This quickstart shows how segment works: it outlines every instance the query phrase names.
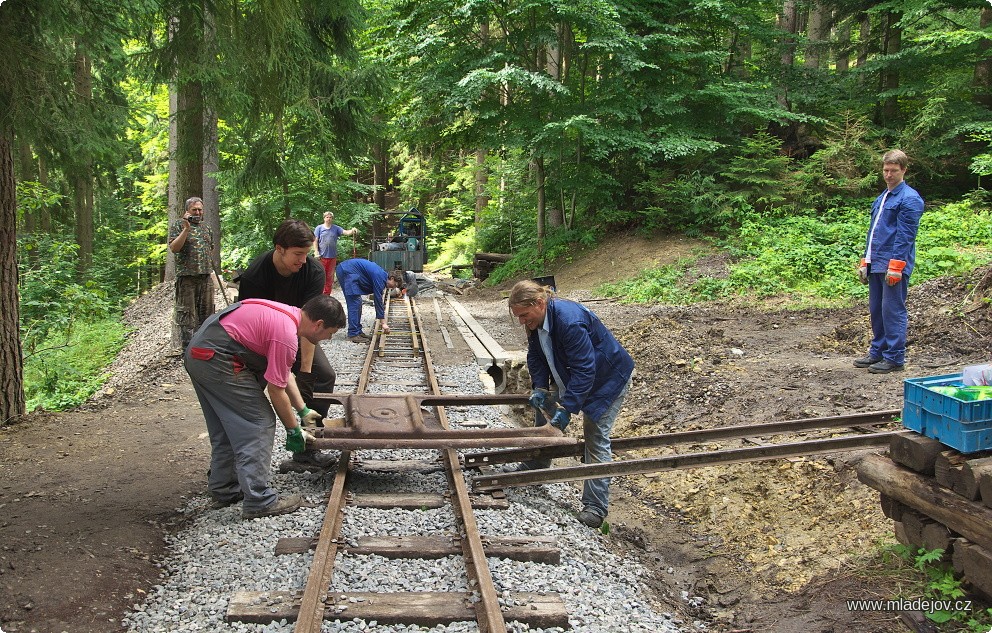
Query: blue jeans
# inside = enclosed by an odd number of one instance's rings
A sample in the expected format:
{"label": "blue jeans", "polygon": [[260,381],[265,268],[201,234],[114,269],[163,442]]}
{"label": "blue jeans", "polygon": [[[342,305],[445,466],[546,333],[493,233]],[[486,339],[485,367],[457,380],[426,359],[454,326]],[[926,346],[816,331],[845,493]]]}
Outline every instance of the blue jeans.
{"label": "blue jeans", "polygon": [[908,323],[908,312],[906,306],[906,300],[908,292],[908,276],[904,274],[899,283],[889,286],[886,282],[886,273],[872,273],[868,275],[869,285],[869,311],[873,337],[867,354],[874,358],[882,358],[898,365],[904,365]]}
{"label": "blue jeans", "polygon": [[[583,412],[583,436],[585,449],[583,461],[588,464],[612,462],[611,437],[612,428],[631,384],[629,378],[622,391],[600,418],[595,420]],[[585,479],[582,498],[583,509],[590,511],[602,517],[607,516],[609,503],[609,487],[611,478]],[[549,468],[552,460],[529,460],[524,463],[528,469]],[[535,411],[535,427],[549,423],[541,411]],[[548,408],[554,407],[557,403],[558,391],[550,391],[548,398]]]}

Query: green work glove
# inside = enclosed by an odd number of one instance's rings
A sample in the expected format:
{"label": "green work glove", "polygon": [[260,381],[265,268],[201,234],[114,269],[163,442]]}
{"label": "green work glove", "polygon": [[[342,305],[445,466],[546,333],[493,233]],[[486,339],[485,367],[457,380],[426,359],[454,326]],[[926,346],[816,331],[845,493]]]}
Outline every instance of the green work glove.
{"label": "green work glove", "polygon": [[285,448],[289,451],[296,453],[305,451],[307,443],[315,440],[314,436],[304,430],[299,426],[287,430],[287,434]]}
{"label": "green work glove", "polygon": [[323,416],[319,413],[305,406],[298,411],[298,417],[301,423],[304,424],[316,425],[323,420]]}

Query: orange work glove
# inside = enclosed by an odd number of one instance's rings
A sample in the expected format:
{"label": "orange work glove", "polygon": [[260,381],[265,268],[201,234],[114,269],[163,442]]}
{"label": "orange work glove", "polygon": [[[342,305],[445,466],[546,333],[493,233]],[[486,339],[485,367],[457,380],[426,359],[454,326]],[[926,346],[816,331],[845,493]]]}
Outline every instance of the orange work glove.
{"label": "orange work glove", "polygon": [[868,265],[866,262],[865,258],[861,258],[858,270],[859,281],[863,284],[868,284]]}
{"label": "orange work glove", "polygon": [[891,259],[889,260],[888,269],[886,275],[886,281],[889,286],[897,285],[902,279],[902,272],[906,266],[906,262],[902,260]]}

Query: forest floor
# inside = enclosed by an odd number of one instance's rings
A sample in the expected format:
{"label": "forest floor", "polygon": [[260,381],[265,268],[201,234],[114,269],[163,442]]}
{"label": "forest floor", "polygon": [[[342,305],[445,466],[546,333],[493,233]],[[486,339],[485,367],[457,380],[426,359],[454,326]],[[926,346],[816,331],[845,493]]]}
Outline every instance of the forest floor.
{"label": "forest floor", "polygon": [[[168,321],[173,297],[161,286],[132,305],[126,318],[137,329],[111,368],[108,386],[86,406],[64,414],[37,413],[0,430],[0,628],[5,631],[94,633],[119,630],[122,615],[160,580],[156,562],[165,555],[163,535],[182,526],[185,498],[203,493],[209,451],[199,407],[178,358],[168,356]],[[636,358],[635,381],[613,434],[622,436],[901,408],[904,378],[958,372],[962,366],[992,359],[992,313],[988,267],[966,280],[941,278],[910,290],[910,343],[906,372],[878,377],[852,367],[851,360],[865,351],[869,331],[866,307],[787,309],[782,302],[726,302],[684,307],[625,305],[596,299],[598,285],[706,249],[703,244],[684,239],[657,240],[623,235],[553,271],[562,297],[586,300]],[[904,630],[896,613],[848,612],[845,599],[905,597],[882,563],[879,543],[892,542],[891,525],[879,511],[877,493],[857,482],[853,468],[858,452],[830,456],[687,470],[615,479],[610,540],[652,568],[657,599],[675,609],[682,592],[705,599],[692,618],[709,622],[711,630],[791,633],[827,631],[891,632]],[[507,349],[522,348],[523,335],[506,314],[505,286],[471,291],[460,299]],[[707,274],[720,274],[727,262],[715,254],[700,261]]]}

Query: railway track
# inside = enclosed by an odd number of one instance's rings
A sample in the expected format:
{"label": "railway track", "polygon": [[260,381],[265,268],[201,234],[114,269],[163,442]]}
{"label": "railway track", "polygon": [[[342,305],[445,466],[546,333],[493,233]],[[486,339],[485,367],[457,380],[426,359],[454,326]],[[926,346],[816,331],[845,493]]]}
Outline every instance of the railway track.
{"label": "railway track", "polygon": [[[483,535],[475,516],[475,508],[498,508],[508,503],[501,494],[471,496],[455,446],[537,446],[575,442],[550,429],[524,430],[453,428],[444,407],[527,402],[523,396],[444,396],[421,330],[422,324],[415,300],[388,300],[386,308],[390,334],[375,330],[352,394],[321,394],[317,396],[344,408],[344,418],[315,431],[317,447],[341,450],[319,534],[279,540],[277,552],[287,553],[314,550],[311,566],[303,592],[239,592],[230,600],[227,621],[265,622],[295,619],[295,632],[319,632],[325,619],[358,618],[383,624],[413,624],[430,627],[466,620],[477,621],[480,632],[506,632],[508,619],[522,622],[533,628],[568,627],[568,615],[558,593],[498,592],[487,561],[487,555],[521,561],[556,562],[560,556],[554,539],[542,537]],[[453,556],[457,553],[464,563],[466,591],[357,592],[332,585],[334,568],[340,554],[394,558]],[[346,533],[347,505],[357,503],[374,504],[397,511],[449,504],[455,519],[455,530],[414,535],[369,537]],[[369,472],[393,474],[413,473],[444,478],[445,493],[402,491],[364,495],[356,493],[356,480]],[[358,449],[414,449],[421,455],[411,458],[366,459],[354,451]]]}
{"label": "railway track", "polygon": [[[415,300],[391,300],[386,303],[389,334],[377,329],[356,372],[353,393],[317,394],[343,410],[343,416],[314,431],[317,447],[340,450],[319,533],[278,539],[276,554],[312,552],[312,560],[303,591],[237,592],[230,601],[226,619],[230,622],[294,621],[298,633],[319,632],[325,620],[358,619],[377,624],[435,626],[473,620],[484,633],[506,631],[508,621],[519,621],[532,628],[569,628],[569,615],[558,592],[521,592],[498,589],[487,559],[493,557],[528,563],[557,564],[562,557],[554,537],[485,534],[476,518],[476,511],[506,508],[505,488],[598,477],[630,475],[694,467],[835,452],[886,444],[897,431],[876,428],[895,421],[898,410],[722,428],[613,440],[615,453],[639,452],[681,444],[697,446],[738,439],[756,445],[654,457],[637,457],[604,464],[570,466],[507,474],[487,468],[503,463],[538,457],[581,457],[582,442],[563,436],[549,425],[535,429],[494,429],[468,423],[451,423],[446,408],[527,403],[524,395],[444,395],[423,334],[424,322]],[[380,567],[384,560],[419,558],[458,560],[465,579],[448,590],[368,591],[334,584],[334,570],[339,561],[367,557],[369,566]],[[348,529],[348,507],[358,506],[382,508],[384,512],[422,511],[426,508],[451,508],[452,524],[438,527],[426,521],[421,534],[373,535]],[[839,437],[817,437],[770,444],[763,437],[834,434],[845,428],[853,431]],[[432,482],[422,491],[399,484],[411,481]],[[468,479],[466,469],[486,469]],[[458,449],[480,449],[459,456]]]}

